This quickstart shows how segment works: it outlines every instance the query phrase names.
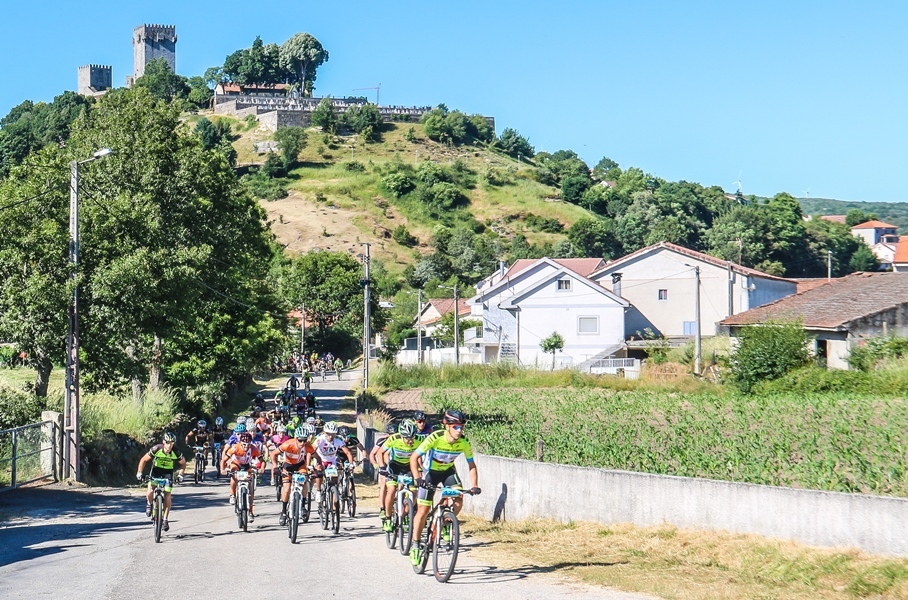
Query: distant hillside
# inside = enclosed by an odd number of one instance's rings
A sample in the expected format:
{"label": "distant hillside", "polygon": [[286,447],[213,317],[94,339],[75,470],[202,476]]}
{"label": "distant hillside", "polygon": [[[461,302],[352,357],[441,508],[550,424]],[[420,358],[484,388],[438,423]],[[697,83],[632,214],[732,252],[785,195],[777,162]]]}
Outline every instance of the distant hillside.
{"label": "distant hillside", "polygon": [[868,212],[876,213],[880,220],[898,226],[901,232],[908,232],[908,203],[898,202],[868,202],[848,201],[820,198],[801,198],[799,201],[805,214],[816,215],[845,215],[849,209],[858,209]]}

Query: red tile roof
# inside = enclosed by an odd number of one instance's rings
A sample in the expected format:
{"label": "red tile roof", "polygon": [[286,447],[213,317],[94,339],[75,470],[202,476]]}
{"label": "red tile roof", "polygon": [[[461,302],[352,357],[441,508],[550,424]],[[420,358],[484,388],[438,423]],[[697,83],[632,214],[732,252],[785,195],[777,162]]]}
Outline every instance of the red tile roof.
{"label": "red tile roof", "polygon": [[908,273],[889,272],[877,273],[858,272],[832,281],[827,284],[781,299],[769,304],[726,318],[720,324],[734,326],[754,324],[774,319],[802,319],[805,328],[840,329],[855,320],[904,304],[908,304]]}
{"label": "red tile roof", "polygon": [[[670,242],[661,242],[638,250],[626,256],[610,261],[599,271],[610,268],[615,265],[622,263],[656,249],[661,248],[665,248],[701,261],[709,263],[723,268],[727,268],[729,262]],[[793,281],[793,280],[772,275],[750,268],[735,263],[731,263],[734,271],[749,276],[753,276],[781,281]]]}
{"label": "red tile roof", "polygon": [[854,226],[850,229],[869,229],[892,228],[897,229],[896,225],[889,224],[875,220],[865,222]]}
{"label": "red tile roof", "polygon": [[846,224],[846,215],[820,215],[818,218],[820,219],[843,224]]}
{"label": "red tile roof", "polygon": [[233,83],[220,84],[225,94],[226,93],[240,93],[244,91],[285,91],[290,85],[281,83],[270,85],[245,85],[241,86]]}
{"label": "red tile roof", "polygon": [[801,293],[829,283],[834,280],[832,280],[825,278],[792,278],[792,280],[796,282],[797,286],[796,293]]}
{"label": "red tile roof", "polygon": [[898,243],[896,247],[895,254],[893,259],[893,263],[908,263],[908,236],[903,236],[905,237],[900,238]]}
{"label": "red tile roof", "polygon": [[[453,298],[445,298],[441,299],[432,299],[427,303],[433,305],[440,314],[442,318],[453,311],[454,303]],[[458,298],[458,316],[470,315],[471,311],[471,307],[467,303],[468,299],[462,298]],[[432,318],[432,319],[421,321],[422,325],[426,325],[434,323],[441,320],[441,318]]]}
{"label": "red tile roof", "polygon": [[[580,276],[587,277],[605,265],[605,261],[600,258],[569,258],[567,259],[549,259],[554,262],[573,271]],[[542,259],[518,259],[505,273],[505,278],[515,275],[541,260]]]}

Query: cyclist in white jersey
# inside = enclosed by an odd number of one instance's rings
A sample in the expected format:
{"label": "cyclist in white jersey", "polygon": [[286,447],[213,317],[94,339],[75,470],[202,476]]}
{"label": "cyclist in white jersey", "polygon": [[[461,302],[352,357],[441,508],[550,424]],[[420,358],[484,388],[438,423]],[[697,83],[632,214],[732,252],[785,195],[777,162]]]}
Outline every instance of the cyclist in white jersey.
{"label": "cyclist in white jersey", "polygon": [[[325,424],[323,433],[317,436],[313,444],[316,450],[316,453],[321,460],[323,467],[336,464],[338,451],[342,451],[351,463],[356,462],[347,447],[344,441],[337,436],[338,430],[337,422],[331,421]],[[320,488],[323,478],[321,469],[317,469],[313,477],[316,491],[316,500],[318,503],[321,499],[321,493]]]}

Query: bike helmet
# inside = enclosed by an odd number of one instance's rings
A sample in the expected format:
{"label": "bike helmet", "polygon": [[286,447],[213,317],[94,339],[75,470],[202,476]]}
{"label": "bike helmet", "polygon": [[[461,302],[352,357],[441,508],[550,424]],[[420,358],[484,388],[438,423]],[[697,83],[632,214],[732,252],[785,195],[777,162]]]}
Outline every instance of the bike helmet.
{"label": "bike helmet", "polygon": [[255,419],[251,417],[248,417],[245,421],[245,423],[247,430],[252,429],[255,425]]}
{"label": "bike helmet", "polygon": [[245,423],[237,423],[234,428],[234,433],[239,434],[246,432],[246,427]]}
{"label": "bike helmet", "polygon": [[342,426],[338,428],[338,433],[341,437],[345,437],[348,436],[350,432],[348,427],[346,426]]}
{"label": "bike helmet", "polygon": [[276,425],[275,431],[278,433],[285,433],[286,431],[286,427],[281,423],[280,423]]}
{"label": "bike helmet", "polygon": [[424,412],[419,410],[414,412],[413,417],[414,421],[424,421],[426,420],[426,416]]}
{"label": "bike helmet", "polygon": [[405,419],[400,425],[398,429],[398,433],[404,438],[410,439],[414,438],[417,430],[416,425],[414,421],[409,419]]}
{"label": "bike helmet", "polygon": [[252,435],[248,432],[244,432],[239,435],[239,441],[242,443],[247,444],[251,442],[252,440]]}
{"label": "bike helmet", "polygon": [[223,426],[224,424],[224,419],[221,417],[217,417],[215,421],[216,426]]}
{"label": "bike helmet", "polygon": [[464,424],[466,421],[465,415],[459,410],[450,409],[444,413],[443,422],[445,424]]}
{"label": "bike helmet", "polygon": [[391,434],[395,433],[397,430],[397,426],[393,423],[388,423],[386,427],[386,433]]}
{"label": "bike helmet", "polygon": [[311,425],[309,426],[314,426],[316,422],[316,419],[313,417],[308,417],[306,420],[306,424]]}
{"label": "bike helmet", "polygon": [[324,433],[329,434],[338,434],[338,427],[335,421],[329,421],[324,426]]}
{"label": "bike helmet", "polygon": [[207,422],[204,420],[199,420],[197,424],[199,428],[206,428],[207,426]]}
{"label": "bike helmet", "polygon": [[256,400],[264,400],[263,394],[259,393],[255,396]]}
{"label": "bike helmet", "polygon": [[164,444],[165,443],[175,443],[176,439],[176,436],[171,432],[165,432],[162,439]]}
{"label": "bike helmet", "polygon": [[307,432],[308,427],[304,426],[299,426],[301,427],[296,428],[294,435],[295,439],[306,439],[309,435],[308,430]]}

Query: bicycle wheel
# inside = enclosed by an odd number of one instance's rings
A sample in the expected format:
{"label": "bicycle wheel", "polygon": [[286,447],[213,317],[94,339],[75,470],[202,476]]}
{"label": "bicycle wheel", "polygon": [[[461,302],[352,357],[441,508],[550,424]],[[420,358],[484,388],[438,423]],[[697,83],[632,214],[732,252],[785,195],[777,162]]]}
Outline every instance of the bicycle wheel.
{"label": "bicycle wheel", "polygon": [[300,506],[302,502],[302,497],[299,491],[295,491],[291,499],[291,512],[288,523],[289,527],[289,534],[292,545],[297,542],[297,537],[299,524],[300,510]]}
{"label": "bicycle wheel", "polygon": [[244,532],[248,532],[248,513],[249,509],[248,494],[248,489],[244,487],[240,493],[240,497],[237,502],[240,502],[239,521],[240,527]]}
{"label": "bicycle wheel", "polygon": [[275,488],[276,496],[276,501],[279,502],[281,501],[282,483],[281,479],[283,478],[279,475],[275,475],[273,478],[273,483]]}
{"label": "bicycle wheel", "polygon": [[422,551],[422,555],[420,563],[416,565],[412,565],[414,571],[418,574],[424,573],[428,562],[428,558],[432,548],[432,538],[433,522],[432,522],[431,514],[421,535]]}
{"label": "bicycle wheel", "polygon": [[405,496],[402,503],[401,513],[399,516],[398,533],[399,539],[399,550],[402,555],[407,556],[412,546],[413,537],[412,524],[415,516],[413,503],[410,497]]}
{"label": "bicycle wheel", "polygon": [[153,513],[154,523],[154,538],[156,543],[160,544],[163,526],[163,514],[164,506],[163,495],[160,493],[156,493],[154,499]]}
{"label": "bicycle wheel", "polygon": [[340,496],[339,491],[336,485],[332,485],[329,491],[329,510],[331,517],[331,528],[335,534],[339,533],[340,525]]}
{"label": "bicycle wheel", "polygon": [[194,464],[194,480],[195,484],[200,484],[202,480],[203,468],[197,458]]}
{"label": "bicycle wheel", "polygon": [[328,491],[326,488],[322,493],[321,500],[318,505],[318,508],[321,526],[323,530],[327,530],[329,526],[328,496]]}
{"label": "bicycle wheel", "polygon": [[438,520],[434,538],[433,553],[433,569],[436,580],[442,583],[446,583],[453,573],[456,564],[459,548],[459,521],[452,511],[444,510]]}
{"label": "bicycle wheel", "polygon": [[311,504],[312,500],[311,496],[311,492],[307,488],[307,493],[303,496],[301,506],[301,517],[303,523],[308,523],[311,515]]}
{"label": "bicycle wheel", "polygon": [[351,475],[350,479],[348,479],[346,484],[347,488],[347,513],[350,518],[354,518],[356,513],[356,505],[357,503],[355,486]]}
{"label": "bicycle wheel", "polygon": [[397,511],[397,505],[396,498],[392,505],[391,514],[386,517],[390,519],[392,527],[392,531],[385,531],[386,544],[389,549],[393,549],[396,547],[397,539],[397,530],[399,522],[399,515]]}

